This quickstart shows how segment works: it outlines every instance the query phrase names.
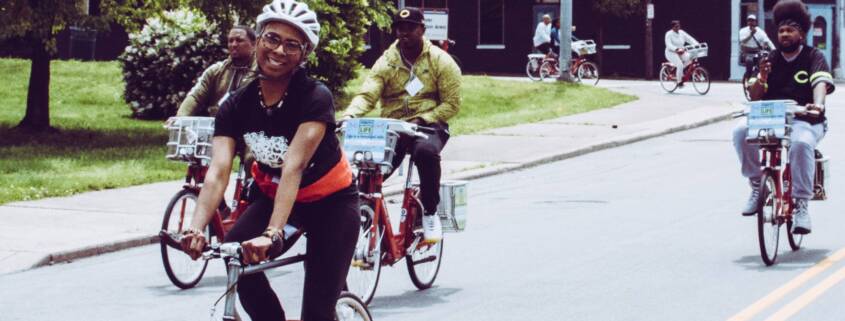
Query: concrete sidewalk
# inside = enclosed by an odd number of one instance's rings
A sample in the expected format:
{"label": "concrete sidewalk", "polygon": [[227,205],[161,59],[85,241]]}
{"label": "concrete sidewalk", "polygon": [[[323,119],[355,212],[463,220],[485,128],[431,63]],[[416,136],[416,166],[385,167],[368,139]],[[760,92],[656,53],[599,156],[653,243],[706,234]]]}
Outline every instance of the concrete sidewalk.
{"label": "concrete sidewalk", "polygon": [[[598,86],[638,96],[639,100],[611,108],[530,124],[520,125],[451,138],[443,153],[444,179],[472,179],[538,165],[728,119],[731,113],[740,109],[743,100],[738,83],[715,83],[707,96],[699,96],[688,87],[675,94],[665,94],[656,82],[602,80]],[[73,196],[7,204],[0,207],[0,266],[0,274],[13,272],[156,242],[164,210],[169,200],[181,187],[182,181],[174,181],[86,193]],[[401,187],[402,178],[394,177],[388,181],[387,192],[398,191]]]}

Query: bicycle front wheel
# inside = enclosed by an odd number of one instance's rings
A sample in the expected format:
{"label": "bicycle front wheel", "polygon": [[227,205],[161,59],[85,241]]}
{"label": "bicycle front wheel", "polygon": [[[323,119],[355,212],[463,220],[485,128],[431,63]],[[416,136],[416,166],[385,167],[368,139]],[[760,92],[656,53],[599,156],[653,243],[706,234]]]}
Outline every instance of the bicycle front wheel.
{"label": "bicycle front wheel", "polygon": [[353,257],[352,264],[346,278],[347,286],[348,290],[362,299],[365,304],[369,304],[372,300],[377,287],[380,275],[382,255],[381,247],[384,233],[382,225],[375,226],[374,221],[375,212],[370,204],[363,203],[360,207],[361,228]]}
{"label": "bicycle front wheel", "polygon": [[746,76],[743,76],[742,82],[743,92],[745,97],[747,101],[751,101],[750,92],[748,85],[749,78],[746,74]]}
{"label": "bicycle front wheel", "polygon": [[710,89],[711,81],[708,71],[702,67],[696,67],[693,71],[691,77],[694,89],[701,95],[704,95],[708,93]]}
{"label": "bicycle front wheel", "polygon": [[598,66],[594,63],[589,61],[586,61],[579,66],[577,71],[577,75],[578,81],[586,84],[597,85],[600,78],[599,74],[599,70]]}
{"label": "bicycle front wheel", "polygon": [[529,79],[534,81],[538,81],[541,80],[540,77],[540,70],[541,62],[536,59],[529,59],[526,65],[526,74]]}
{"label": "bicycle front wheel", "polygon": [[336,320],[341,321],[372,321],[371,314],[362,300],[353,294],[348,292],[343,292],[338,298],[336,305]]}
{"label": "bicycle front wheel", "polygon": [[666,91],[670,93],[674,92],[677,88],[678,85],[674,79],[674,68],[669,65],[662,65],[659,71],[659,79],[661,87]]}
{"label": "bicycle front wheel", "polygon": [[779,208],[778,203],[780,198],[775,180],[770,172],[765,172],[761,180],[760,191],[763,202],[757,214],[758,236],[761,258],[767,266],[774,264],[777,257],[778,251],[779,234],[781,223],[779,222],[778,215]]}
{"label": "bicycle front wheel", "polygon": [[[204,260],[194,260],[181,250],[170,247],[164,241],[160,241],[161,255],[165,271],[168,277],[173,284],[182,289],[188,289],[194,287],[201,279],[206,269],[208,261]],[[176,194],[171,200],[168,205],[165,212],[161,229],[173,233],[180,234],[191,226],[192,221],[197,202],[198,195],[195,191],[188,189],[184,189]],[[211,236],[207,228],[205,235],[207,239]]]}

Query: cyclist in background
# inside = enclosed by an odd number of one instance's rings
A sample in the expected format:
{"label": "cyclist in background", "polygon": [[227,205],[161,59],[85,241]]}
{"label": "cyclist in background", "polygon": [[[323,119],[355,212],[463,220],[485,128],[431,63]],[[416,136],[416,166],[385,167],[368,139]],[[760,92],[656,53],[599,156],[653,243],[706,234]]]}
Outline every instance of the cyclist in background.
{"label": "cyclist in background", "polygon": [[394,160],[396,169],[406,153],[411,153],[416,163],[420,177],[420,198],[424,209],[423,222],[424,238],[426,242],[438,242],[442,237],[442,226],[437,214],[441,173],[440,154],[450,136],[448,121],[459,112],[460,104],[461,71],[449,54],[427,41],[424,36],[425,29],[423,13],[418,8],[402,8],[394,18],[393,28],[397,39],[376,61],[357,94],[353,98],[343,117],[348,118],[363,116],[375,108],[377,102],[381,102],[381,117],[398,119],[433,128],[436,132],[425,138],[417,138],[411,142],[399,142]]}
{"label": "cyclist in background", "polygon": [[683,30],[681,28],[681,24],[679,20],[673,20],[671,23],[671,29],[665,33],[665,58],[675,66],[676,76],[676,81],[681,88],[684,85],[683,80],[684,70],[686,66],[690,64],[691,60],[690,54],[685,50],[684,46],[688,43],[694,45],[700,44],[699,42]]}
{"label": "cyclist in background", "polygon": [[[273,0],[256,19],[259,31],[256,53],[259,75],[224,101],[216,117],[211,165],[198,200],[193,222],[182,238],[182,248],[195,259],[200,256],[206,242],[203,232],[226,189],[236,145],[247,144],[255,154],[256,163],[252,168],[255,179],[256,197],[226,236],[225,242],[241,242],[245,264],[253,264],[268,259],[268,249],[280,246],[286,223],[294,221],[307,232],[304,290],[302,304],[302,321],[329,321],[335,319],[335,303],[344,285],[358,236],[360,225],[357,190],[348,161],[343,156],[335,133],[334,106],[330,90],[323,84],[306,76],[306,70],[302,67],[319,42],[320,26],[315,13],[304,3],[293,0]],[[237,291],[242,305],[252,320],[286,320],[284,311],[265,274],[259,273],[240,277]]]}
{"label": "cyclist in background", "polygon": [[[760,62],[760,72],[756,77],[749,79],[751,100],[767,100],[788,99],[796,101],[799,105],[806,106],[808,110],[818,112],[817,117],[812,114],[797,115],[792,125],[791,142],[788,155],[791,167],[792,183],[792,195],[795,199],[793,234],[807,234],[811,232],[811,224],[808,208],[808,201],[813,195],[813,186],[815,171],[815,148],[826,132],[825,97],[834,91],[833,79],[823,54],[815,48],[803,46],[810,27],[810,17],[804,4],[798,0],[782,0],[773,7],[774,21],[778,28],[777,49],[765,60]],[[742,175],[749,179],[752,189],[748,202],[742,212],[743,215],[752,215],[757,212],[760,201],[760,181],[762,174],[760,167],[758,147],[745,142],[747,128],[745,123],[741,123],[733,132],[733,142],[741,164]]]}
{"label": "cyclist in background", "polygon": [[551,22],[552,20],[550,15],[546,14],[542,16],[542,20],[535,29],[535,33],[533,39],[533,43],[535,48],[541,53],[548,55],[551,49],[552,44],[551,33]]}
{"label": "cyclist in background", "polygon": [[244,26],[234,26],[229,32],[227,39],[227,46],[229,53],[229,57],[208,67],[202,74],[178,108],[177,116],[215,116],[219,108],[220,103],[226,94],[232,92],[244,84],[248,83],[253,76],[255,65],[254,53],[256,36],[252,28]]}
{"label": "cyclist in background", "polygon": [[763,51],[769,51],[775,48],[775,46],[771,41],[764,30],[759,29],[757,26],[757,19],[755,15],[752,14],[747,16],[747,26],[740,29],[739,32],[739,37],[741,52],[741,62],[746,66],[746,77],[752,76],[751,75],[753,68],[760,61],[755,60],[755,55]]}

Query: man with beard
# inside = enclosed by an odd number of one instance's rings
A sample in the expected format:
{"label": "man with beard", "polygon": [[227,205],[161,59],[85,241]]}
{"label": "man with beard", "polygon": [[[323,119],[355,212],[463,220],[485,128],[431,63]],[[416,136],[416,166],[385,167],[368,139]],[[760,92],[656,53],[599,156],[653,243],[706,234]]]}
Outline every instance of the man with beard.
{"label": "man with beard", "polygon": [[212,65],[205,70],[180,105],[177,112],[177,116],[215,116],[219,108],[220,101],[226,94],[235,90],[241,85],[249,82],[252,76],[252,72],[255,68],[254,51],[256,39],[255,33],[250,27],[237,25],[233,27],[229,32],[227,39],[228,58]]}
{"label": "man with beard", "polygon": [[[751,100],[775,100],[784,99],[793,100],[808,109],[807,113],[796,116],[792,125],[791,142],[788,156],[791,166],[792,184],[792,195],[795,200],[793,234],[807,234],[811,232],[811,226],[808,208],[808,201],[813,195],[813,183],[815,172],[814,149],[826,133],[825,96],[833,92],[834,86],[829,67],[822,53],[814,48],[804,46],[807,34],[811,25],[806,6],[799,0],[782,0],[773,7],[774,21],[778,27],[777,48],[767,59],[760,62],[760,72],[756,77],[749,79]],[[743,121],[733,132],[733,142],[742,165],[742,175],[749,179],[752,189],[751,197],[741,214],[749,216],[757,213],[760,202],[761,172],[757,146],[751,145],[745,141],[747,128]]]}
{"label": "man with beard", "polygon": [[420,175],[420,198],[424,208],[423,223],[424,240],[429,243],[438,242],[442,237],[442,226],[436,214],[438,203],[441,172],[440,153],[449,138],[448,121],[459,112],[460,102],[461,71],[449,54],[432,44],[423,36],[425,31],[424,18],[421,10],[409,7],[399,10],[394,18],[393,28],[397,39],[374,64],[359,91],[343,114],[345,119],[366,115],[381,101],[381,117],[398,119],[433,128],[437,132],[425,138],[417,138],[411,142],[399,142],[394,160],[394,169],[398,166],[405,154],[410,153],[415,161]]}

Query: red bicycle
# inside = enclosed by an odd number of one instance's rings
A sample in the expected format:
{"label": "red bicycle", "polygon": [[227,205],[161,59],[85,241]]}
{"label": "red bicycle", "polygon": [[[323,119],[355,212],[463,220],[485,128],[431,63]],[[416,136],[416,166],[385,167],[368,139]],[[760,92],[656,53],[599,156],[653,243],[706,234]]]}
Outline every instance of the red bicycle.
{"label": "red bicycle", "polygon": [[[805,107],[795,105],[795,101],[756,101],[749,103],[748,111],[736,115],[736,117],[747,116],[748,128],[747,142],[760,146],[761,165],[763,170],[760,187],[761,203],[758,207],[757,220],[759,247],[762,259],[767,266],[774,264],[777,259],[780,228],[785,225],[789,246],[794,251],[799,250],[804,236],[792,233],[792,216],[795,204],[791,195],[792,189],[791,167],[788,156],[790,144],[790,125],[795,114],[807,112]],[[825,190],[825,183],[828,173],[828,161],[819,151],[815,149],[816,169],[814,180],[814,200],[825,200],[827,196]]]}
{"label": "red bicycle", "polygon": [[[166,157],[171,160],[187,162],[188,166],[183,188],[170,199],[164,214],[161,230],[171,234],[180,234],[191,225],[194,212],[211,157],[211,141],[214,129],[214,117],[171,117],[164,126],[169,132]],[[246,193],[244,182],[246,175],[242,157],[235,183],[234,194],[230,205],[222,201],[205,232],[207,239],[213,244],[222,243],[227,233],[247,207],[249,203],[243,198]],[[166,274],[172,283],[182,289],[192,288],[200,281],[207,267],[208,260],[193,260],[180,249],[167,246],[165,240],[160,240],[162,260]]]}
{"label": "red bicycle", "polygon": [[[361,200],[361,231],[347,280],[348,290],[368,304],[373,299],[383,264],[393,265],[404,258],[413,284],[419,289],[431,288],[437,276],[442,259],[443,241],[428,243],[423,241],[422,224],[423,205],[419,199],[419,186],[412,181],[414,162],[412,157],[408,162],[401,206],[401,215],[398,226],[394,229],[382,191],[384,179],[392,172],[396,146],[401,141],[427,136],[422,132],[433,133],[432,129],[397,120],[373,118],[360,118],[346,121],[342,127],[345,152],[352,156],[352,162],[357,172],[356,176]],[[444,231],[461,231],[465,227],[466,203],[465,182],[445,182],[441,183],[441,204],[438,211]],[[446,193],[442,191],[451,189],[454,193]]]}
{"label": "red bicycle", "polygon": [[[689,53],[692,59],[691,63],[684,68],[684,72],[682,82],[692,82],[694,88],[700,95],[704,95],[708,93],[710,88],[711,82],[708,70],[700,63],[699,58],[707,57],[709,48],[705,42],[697,45],[691,45],[685,46],[685,50]],[[663,62],[659,72],[659,76],[661,87],[666,91],[670,93],[674,92],[679,86],[676,80],[676,70],[677,66],[669,62]]]}

